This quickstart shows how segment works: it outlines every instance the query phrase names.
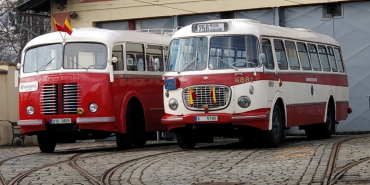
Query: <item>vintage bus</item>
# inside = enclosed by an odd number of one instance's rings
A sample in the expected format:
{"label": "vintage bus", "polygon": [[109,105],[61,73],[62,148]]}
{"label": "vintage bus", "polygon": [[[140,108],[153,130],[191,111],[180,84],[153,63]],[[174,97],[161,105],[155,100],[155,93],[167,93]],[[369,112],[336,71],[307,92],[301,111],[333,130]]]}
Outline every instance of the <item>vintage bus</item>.
{"label": "vintage bus", "polygon": [[20,69],[19,98],[19,109],[20,119],[17,124],[21,126],[23,133],[37,136],[41,152],[53,152],[58,140],[95,139],[103,139],[115,134],[117,146],[121,148],[128,148],[133,145],[144,145],[149,137],[156,131],[165,131],[166,127],[161,124],[161,118],[164,114],[163,105],[163,79],[164,61],[167,56],[171,35],[152,34],[133,31],[119,31],[94,28],[74,29],[71,36],[56,32],[43,35],[31,40],[25,47],[22,54],[22,62],[18,65]]}
{"label": "vintage bus", "polygon": [[243,19],[228,19],[194,23],[179,30],[174,35],[170,45],[168,61],[166,65],[164,95],[164,101],[165,115],[162,119],[162,123],[172,132],[176,134],[177,142],[181,148],[194,148],[197,142],[212,142],[214,136],[236,136],[247,142],[258,141],[269,147],[276,147],[285,137],[286,129],[297,126],[305,131],[308,138],[329,138],[334,132],[339,121],[345,120],[350,112],[348,82],[339,44],[333,38],[304,29],[287,28],[263,24],[258,21]]}

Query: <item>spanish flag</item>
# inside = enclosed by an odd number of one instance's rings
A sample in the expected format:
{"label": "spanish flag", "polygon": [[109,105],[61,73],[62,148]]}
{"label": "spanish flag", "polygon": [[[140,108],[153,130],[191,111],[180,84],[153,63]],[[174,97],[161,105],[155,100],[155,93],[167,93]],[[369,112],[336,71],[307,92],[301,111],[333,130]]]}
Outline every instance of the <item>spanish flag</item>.
{"label": "spanish flag", "polygon": [[65,32],[69,34],[70,36],[72,33],[72,29],[67,17],[65,20],[63,28],[53,17],[54,30],[57,31]]}
{"label": "spanish flag", "polygon": [[210,97],[214,98],[213,99],[213,103],[215,107],[216,105],[216,101],[215,92],[215,88],[213,85],[210,93]]}
{"label": "spanish flag", "polygon": [[197,98],[197,96],[195,92],[194,92],[192,88],[189,88],[190,93],[189,94],[189,103],[190,107],[193,107],[193,100]]}

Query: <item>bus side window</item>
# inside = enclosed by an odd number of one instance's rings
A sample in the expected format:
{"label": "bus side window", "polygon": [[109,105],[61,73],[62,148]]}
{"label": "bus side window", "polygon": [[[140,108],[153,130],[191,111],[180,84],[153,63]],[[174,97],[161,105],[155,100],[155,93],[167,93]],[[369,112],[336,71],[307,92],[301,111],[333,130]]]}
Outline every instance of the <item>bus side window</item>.
{"label": "bus side window", "polygon": [[319,56],[321,61],[322,66],[324,71],[331,71],[331,69],[329,63],[326,47],[321,45],[318,45]]}
{"label": "bus side window", "polygon": [[342,60],[343,61],[341,57],[340,50],[339,48],[335,48],[334,51],[335,57],[339,71],[340,72],[344,72],[344,68],[343,64]]}
{"label": "bus side window", "polygon": [[163,67],[162,48],[164,47],[158,46],[148,45],[146,49],[147,69],[149,71],[163,71]]}
{"label": "bus side window", "polygon": [[262,49],[266,56],[266,60],[264,64],[266,69],[274,69],[274,62],[273,58],[272,49],[271,43],[269,39],[262,39]]}
{"label": "bus side window", "polygon": [[308,54],[308,51],[305,43],[298,42],[297,45],[299,57],[302,67],[303,70],[310,70],[312,69],[310,61]]}
{"label": "bus side window", "polygon": [[337,72],[338,70],[334,55],[334,52],[332,47],[328,46],[327,49],[328,47],[328,55],[330,64],[333,72]]}
{"label": "bus side window", "polygon": [[310,55],[312,66],[315,71],[321,71],[321,65],[319,59],[317,50],[316,45],[312,44],[308,44],[308,47]]}
{"label": "bus side window", "polygon": [[112,58],[114,55],[118,59],[116,63],[112,63],[113,65],[114,72],[115,71],[122,71],[124,70],[124,66],[122,58],[123,58],[123,52],[122,45],[115,45],[113,48],[112,54]]}
{"label": "bus side window", "polygon": [[127,43],[126,44],[126,62],[127,70],[130,71],[144,71],[145,69],[144,60],[143,55],[144,57],[144,48],[143,44]]}
{"label": "bus side window", "polygon": [[288,69],[288,65],[285,52],[284,45],[282,41],[280,40],[274,40],[274,45],[276,57],[279,69]]}
{"label": "bus side window", "polygon": [[296,49],[294,42],[290,41],[285,41],[285,43],[287,54],[289,64],[290,68],[290,69],[294,70],[298,70],[300,69],[300,65],[299,63],[297,54]]}

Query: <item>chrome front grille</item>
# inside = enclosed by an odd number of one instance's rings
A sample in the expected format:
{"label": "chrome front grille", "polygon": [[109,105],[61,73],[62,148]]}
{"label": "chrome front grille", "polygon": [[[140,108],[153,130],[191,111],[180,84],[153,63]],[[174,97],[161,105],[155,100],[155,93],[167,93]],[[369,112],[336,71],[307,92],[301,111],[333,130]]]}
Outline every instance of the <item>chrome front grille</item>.
{"label": "chrome front grille", "polygon": [[[220,85],[199,85],[195,86],[191,86],[184,88],[183,93],[183,100],[186,107],[191,110],[204,110],[204,105],[208,105],[208,110],[217,110],[222,109],[227,107],[231,98],[231,90],[228,86]],[[193,104],[191,107],[190,102],[190,87],[198,98],[193,99]],[[214,86],[215,90],[214,89],[215,93],[216,104],[213,103],[213,97],[211,96],[212,86]]]}
{"label": "chrome front grille", "polygon": [[79,85],[77,84],[62,84],[62,106],[63,114],[76,114],[77,112],[77,108],[81,106],[81,90]]}
{"label": "chrome front grille", "polygon": [[50,115],[57,114],[58,112],[58,92],[57,85],[55,84],[51,84],[49,85],[45,85],[41,87],[40,98],[40,105],[41,105],[40,109],[42,114],[46,115]]}

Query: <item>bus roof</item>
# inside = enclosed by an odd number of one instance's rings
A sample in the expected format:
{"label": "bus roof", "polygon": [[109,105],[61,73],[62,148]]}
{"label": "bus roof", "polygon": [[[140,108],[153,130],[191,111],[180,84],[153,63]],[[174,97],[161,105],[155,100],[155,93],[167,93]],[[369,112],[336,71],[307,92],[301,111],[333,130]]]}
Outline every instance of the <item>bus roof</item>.
{"label": "bus roof", "polygon": [[[248,34],[254,35],[258,37],[263,36],[276,37],[308,41],[320,43],[324,43],[334,45],[340,45],[336,40],[329,36],[317,33],[316,33],[311,30],[300,28],[295,28],[283,27],[265,24],[255,20],[245,19],[220,19],[218,20],[213,20],[202,22],[197,22],[190,25],[184,27],[179,30],[174,34],[173,39],[176,38],[186,37],[193,36],[201,36],[224,35],[229,35],[233,34],[238,35],[250,35]],[[205,23],[228,23],[228,30],[223,32],[203,32],[199,33],[193,32],[192,27],[195,24],[203,24]]]}
{"label": "bus roof", "polygon": [[152,44],[163,45],[169,45],[171,39],[171,35],[164,35],[133,31],[129,30],[112,30],[96,28],[79,28],[77,29],[73,29],[73,34],[69,35],[65,33],[54,32],[45,34],[37,37],[28,42],[24,49],[38,45],[42,45],[54,43],[63,43],[62,35],[64,37],[66,42],[96,42],[103,43],[109,46],[119,42],[136,42]]}

